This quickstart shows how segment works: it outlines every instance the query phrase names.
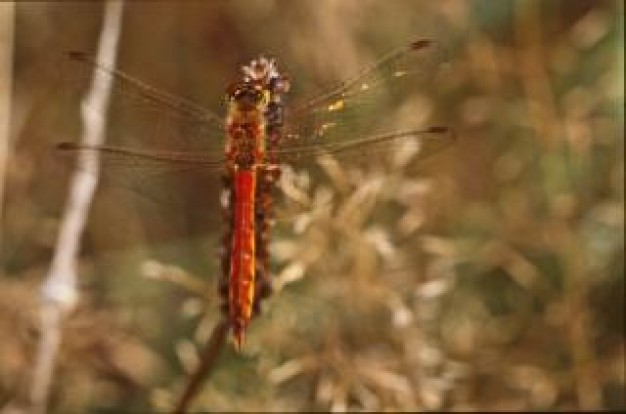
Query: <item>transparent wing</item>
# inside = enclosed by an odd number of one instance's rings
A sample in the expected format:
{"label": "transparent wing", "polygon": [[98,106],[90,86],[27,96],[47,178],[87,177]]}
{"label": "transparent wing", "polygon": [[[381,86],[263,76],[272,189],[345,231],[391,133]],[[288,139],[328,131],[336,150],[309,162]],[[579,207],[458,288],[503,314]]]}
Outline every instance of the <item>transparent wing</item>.
{"label": "transparent wing", "polygon": [[428,40],[419,40],[390,52],[352,77],[328,91],[304,100],[291,111],[287,113],[287,145],[304,145],[297,143],[312,143],[340,141],[350,137],[364,137],[374,134],[378,135],[390,130],[400,130],[419,129],[426,116],[426,108],[411,108],[401,117],[396,116],[398,109],[412,98],[429,92],[428,88],[441,64],[444,60],[442,51],[435,42]]}
{"label": "transparent wing", "polygon": [[68,101],[80,102],[92,77],[96,74],[113,77],[113,83],[109,105],[106,114],[108,131],[107,144],[149,150],[157,148],[161,151],[204,151],[218,152],[223,148],[224,136],[224,126],[221,117],[197,104],[154,87],[120,70],[102,65],[85,53],[70,52],[65,63],[61,83]]}
{"label": "transparent wing", "polygon": [[90,76],[96,70],[114,78],[114,95],[119,94],[118,100],[127,100],[129,104],[134,103],[145,106],[151,106],[155,109],[160,108],[166,116],[174,116],[191,121],[199,125],[204,125],[203,131],[224,131],[224,124],[221,117],[201,106],[191,101],[156,88],[121,70],[112,68],[97,62],[92,56],[84,52],[72,51],[67,53],[69,59],[77,65],[73,73],[82,73],[81,77],[86,74]]}
{"label": "transparent wing", "polygon": [[325,154],[331,154],[340,159],[359,160],[375,163],[380,160],[379,156],[389,153],[394,149],[401,149],[409,140],[417,144],[415,159],[423,159],[438,152],[452,144],[457,139],[454,131],[446,127],[437,126],[424,129],[417,129],[383,133],[360,138],[312,144],[297,145],[272,151],[272,153],[279,162],[287,162],[295,164],[302,161]]}
{"label": "transparent wing", "polygon": [[220,171],[223,167],[223,156],[224,128],[222,119],[212,112],[192,102],[156,88],[122,71],[100,64],[87,54],[79,52],[70,52],[64,62],[61,79],[61,94],[65,101],[74,102],[75,108],[79,105],[94,74],[113,77],[113,83],[109,105],[106,113],[99,114],[107,119],[107,146],[89,147],[68,143],[59,145],[56,149],[57,159],[69,169],[74,167],[81,152],[98,153],[102,166],[100,174],[103,182],[124,188],[162,204],[173,204],[177,202],[176,191],[172,191],[172,184],[192,182],[204,183],[207,188],[219,188]]}
{"label": "transparent wing", "polygon": [[56,146],[57,159],[69,169],[82,168],[81,155],[86,153],[97,155],[101,167],[98,174],[102,182],[106,185],[124,188],[164,207],[178,207],[185,193],[194,195],[195,199],[203,200],[198,203],[207,206],[207,200],[194,194],[206,193],[215,194],[221,189],[220,178],[224,168],[223,154],[217,153],[177,152],[165,151],[151,151],[129,147],[107,146],[90,146],[72,143],[61,143]]}
{"label": "transparent wing", "polygon": [[76,156],[82,153],[96,153],[109,167],[136,168],[142,168],[156,170],[163,168],[168,169],[175,169],[190,170],[200,168],[203,170],[216,170],[224,167],[225,158],[219,154],[206,153],[145,151],[140,149],[135,149],[128,147],[104,146],[92,146],[65,142],[57,145],[56,150],[63,154]]}

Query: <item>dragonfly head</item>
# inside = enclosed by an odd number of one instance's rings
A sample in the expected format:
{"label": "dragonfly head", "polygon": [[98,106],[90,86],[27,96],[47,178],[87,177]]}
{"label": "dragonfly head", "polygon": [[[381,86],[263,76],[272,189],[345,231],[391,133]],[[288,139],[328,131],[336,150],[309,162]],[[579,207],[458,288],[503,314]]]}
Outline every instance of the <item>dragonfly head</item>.
{"label": "dragonfly head", "polygon": [[247,65],[242,66],[242,77],[240,81],[230,86],[226,92],[231,102],[236,101],[245,106],[257,106],[262,103],[266,105],[270,102],[280,102],[282,94],[288,92],[290,85],[288,77],[279,72],[274,59],[269,59],[261,56],[257,59],[254,59]]}
{"label": "dragonfly head", "polygon": [[269,91],[260,84],[251,82],[244,82],[246,81],[236,83],[230,86],[227,91],[227,96],[229,101],[237,106],[241,111],[248,111],[256,109],[263,109],[268,105],[270,97]]}

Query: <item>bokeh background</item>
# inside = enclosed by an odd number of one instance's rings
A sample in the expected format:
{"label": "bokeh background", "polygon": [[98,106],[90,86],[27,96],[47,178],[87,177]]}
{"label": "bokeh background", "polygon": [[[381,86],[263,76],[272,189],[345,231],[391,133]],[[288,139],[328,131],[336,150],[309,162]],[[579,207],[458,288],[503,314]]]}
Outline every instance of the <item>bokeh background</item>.
{"label": "bokeh background", "polygon": [[[228,344],[192,407],[199,410],[291,411],[296,410],[564,410],[625,409],[624,328],[624,148],[623,1],[401,1],[278,1],[130,2],[125,6],[118,66],[145,81],[222,113],[223,92],[241,64],[262,52],[276,57],[292,79],[295,94],[324,89],[391,49],[417,38],[435,39],[445,52],[412,98],[424,125],[449,125],[459,136],[455,145],[427,159],[365,164],[326,159],[308,169],[286,173],[290,188],[278,204],[285,213],[272,230],[272,267],[275,291],[253,323],[244,349],[239,354]],[[218,182],[139,174],[112,174],[102,182],[92,207],[79,263],[81,296],[78,308],[66,320],[51,393],[50,412],[165,412],[174,405],[220,313],[216,286],[219,273],[218,248],[222,232]],[[80,131],[78,101],[86,80],[67,66],[63,53],[70,50],[94,51],[101,24],[101,3],[18,3],[15,8],[9,157],[3,182],[0,299],[0,407],[22,407],[27,400],[38,336],[39,289],[51,261],[72,170],[56,158],[53,146],[58,141],[75,141]],[[158,142],[159,132],[141,109],[129,104],[112,117],[108,142],[142,134]]]}

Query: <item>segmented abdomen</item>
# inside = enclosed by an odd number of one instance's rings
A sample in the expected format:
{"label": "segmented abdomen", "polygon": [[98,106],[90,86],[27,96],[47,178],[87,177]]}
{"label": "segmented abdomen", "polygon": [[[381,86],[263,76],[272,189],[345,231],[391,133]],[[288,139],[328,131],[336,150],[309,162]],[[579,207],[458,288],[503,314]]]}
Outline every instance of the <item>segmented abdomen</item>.
{"label": "segmented abdomen", "polygon": [[260,312],[260,301],[271,293],[269,274],[269,222],[271,214],[271,193],[275,174],[262,168],[251,170],[242,170],[224,176],[224,191],[222,195],[223,210],[227,225],[223,238],[222,275],[220,283],[220,293],[223,299],[222,310],[227,316],[237,344],[241,347],[245,331],[251,318]]}

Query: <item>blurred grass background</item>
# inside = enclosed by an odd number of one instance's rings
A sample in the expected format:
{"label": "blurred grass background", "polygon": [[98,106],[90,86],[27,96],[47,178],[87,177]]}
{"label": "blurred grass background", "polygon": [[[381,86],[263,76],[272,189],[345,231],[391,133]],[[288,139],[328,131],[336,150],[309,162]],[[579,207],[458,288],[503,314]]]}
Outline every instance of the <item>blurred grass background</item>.
{"label": "blurred grass background", "polygon": [[[194,100],[220,113],[224,87],[236,76],[238,66],[262,52],[276,57],[292,78],[294,92],[323,89],[388,50],[417,38],[431,38],[443,45],[447,58],[417,99],[430,116],[424,124],[445,124],[455,129],[459,139],[453,147],[417,165],[390,162],[374,169],[326,160],[309,174],[293,173],[284,205],[305,204],[293,223],[279,221],[272,231],[272,265],[276,290],[253,325],[241,355],[228,347],[193,405],[199,410],[539,410],[626,409],[624,382],[624,228],[623,195],[624,156],[623,1],[354,1],[139,2],[126,4],[119,67],[156,86]],[[181,200],[174,206],[148,200],[123,187],[101,186],[83,242],[80,307],[68,320],[52,393],[51,412],[167,411],[176,399],[219,313],[216,287],[219,268],[216,254],[221,233],[218,188],[181,188]],[[55,142],[74,139],[78,130],[77,102],[68,99],[60,80],[64,50],[94,51],[103,7],[96,3],[17,3],[10,149],[3,200],[0,308],[0,407],[16,406],[26,398],[37,337],[38,288],[50,262],[67,188],[68,171],[57,166],[51,147]],[[162,280],[142,277],[148,269]]]}

